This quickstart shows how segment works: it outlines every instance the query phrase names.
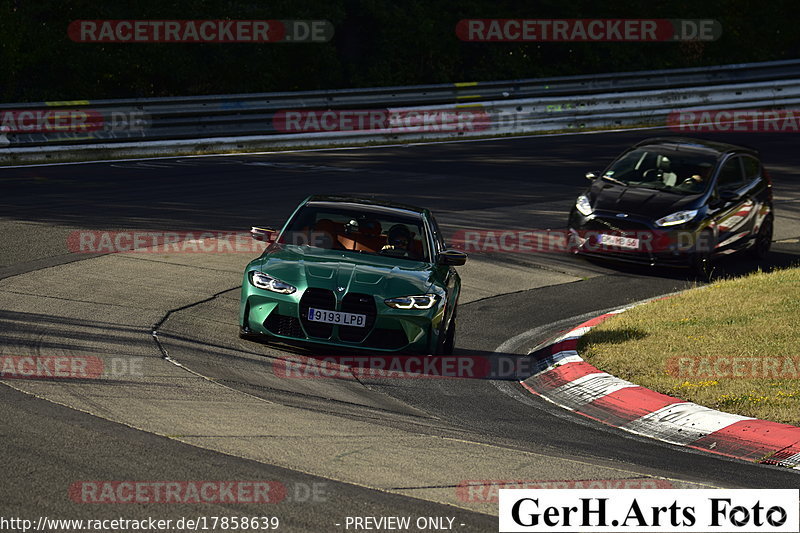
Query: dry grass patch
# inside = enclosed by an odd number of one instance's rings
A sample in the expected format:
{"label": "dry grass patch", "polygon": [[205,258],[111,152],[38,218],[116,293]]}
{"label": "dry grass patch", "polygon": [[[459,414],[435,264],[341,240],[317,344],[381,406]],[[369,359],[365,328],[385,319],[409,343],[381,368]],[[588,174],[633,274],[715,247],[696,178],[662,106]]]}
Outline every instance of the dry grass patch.
{"label": "dry grass patch", "polygon": [[582,357],[595,366],[614,375],[660,392],[723,411],[800,426],[800,330],[797,323],[800,318],[800,267],[768,273],[758,272],[745,277],[716,282],[704,288],[642,305],[611,318],[582,337],[578,346]]}

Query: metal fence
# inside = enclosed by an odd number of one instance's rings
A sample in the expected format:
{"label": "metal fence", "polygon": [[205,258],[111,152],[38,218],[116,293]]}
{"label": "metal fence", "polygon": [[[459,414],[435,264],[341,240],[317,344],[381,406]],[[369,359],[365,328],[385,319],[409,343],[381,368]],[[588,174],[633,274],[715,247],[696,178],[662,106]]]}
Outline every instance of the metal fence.
{"label": "metal fence", "polygon": [[149,144],[180,147],[217,146],[223,149],[251,149],[260,145],[285,146],[437,139],[470,136],[572,130],[633,125],[662,125],[675,110],[789,108],[800,103],[800,59],[762,63],[727,65],[701,68],[590,75],[540,79],[322,91],[138,99],[0,104],[0,161],[11,162],[21,155],[87,150],[91,147],[137,149]]}

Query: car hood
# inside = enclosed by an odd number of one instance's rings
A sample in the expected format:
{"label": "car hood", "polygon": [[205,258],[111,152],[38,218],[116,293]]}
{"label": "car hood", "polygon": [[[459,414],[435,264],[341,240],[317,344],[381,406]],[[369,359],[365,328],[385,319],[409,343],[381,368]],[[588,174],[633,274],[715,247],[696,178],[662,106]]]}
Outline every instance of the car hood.
{"label": "car hood", "polygon": [[260,271],[300,288],[309,287],[323,288],[335,291],[342,286],[346,291],[378,295],[384,297],[391,297],[431,293],[433,267],[430,263],[411,261],[388,257],[297,246],[280,246],[261,257]]}
{"label": "car hood", "polygon": [[654,220],[681,210],[695,209],[702,194],[688,195],[682,195],[644,188],[626,187],[603,183],[597,183],[591,187],[589,194],[590,203],[595,211],[611,211],[643,216]]}

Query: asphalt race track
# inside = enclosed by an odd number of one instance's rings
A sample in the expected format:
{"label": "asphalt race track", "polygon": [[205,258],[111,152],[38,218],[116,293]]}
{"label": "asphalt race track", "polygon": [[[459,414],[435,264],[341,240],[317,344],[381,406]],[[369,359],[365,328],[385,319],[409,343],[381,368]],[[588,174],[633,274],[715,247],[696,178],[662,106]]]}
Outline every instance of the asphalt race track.
{"label": "asphalt race track", "polygon": [[[89,380],[5,379],[0,386],[3,449],[0,460],[5,481],[0,487],[4,516],[66,518],[221,516],[278,516],[283,531],[345,531],[346,516],[452,517],[459,531],[496,531],[497,502],[457,489],[467,480],[657,480],[677,488],[797,488],[799,479],[794,471],[720,458],[633,436],[574,415],[527,393],[512,379],[294,379],[282,377],[275,364],[296,349],[239,340],[236,325],[242,268],[256,253],[119,254],[74,253],[66,244],[76,230],[247,231],[252,224],[279,226],[307,194],[358,194],[428,206],[449,235],[460,229],[563,229],[567,212],[584,183],[584,172],[601,168],[630,144],[658,132],[647,131],[255,155],[113,162],[0,169],[0,356],[93,356],[121,366],[119,374]],[[617,268],[556,253],[474,253],[461,272],[464,285],[457,336],[457,354],[523,356],[546,338],[605,310],[697,285],[682,273],[644,268]],[[277,503],[90,504],[70,500],[69,486],[87,480],[273,480],[285,485],[288,497]],[[702,136],[757,147],[775,182],[776,232],[768,266],[789,266],[800,258],[800,155],[794,135],[757,133]],[[719,266],[720,275],[745,273],[758,267],[752,262],[725,260]]]}

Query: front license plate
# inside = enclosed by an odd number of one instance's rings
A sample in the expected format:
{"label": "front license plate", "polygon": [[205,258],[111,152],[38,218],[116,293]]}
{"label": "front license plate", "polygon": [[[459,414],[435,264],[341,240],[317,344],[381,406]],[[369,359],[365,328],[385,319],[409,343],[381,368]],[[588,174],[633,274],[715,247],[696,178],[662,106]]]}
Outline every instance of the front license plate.
{"label": "front license plate", "polygon": [[639,240],[640,239],[613,235],[603,234],[599,236],[601,245],[607,245],[627,249],[639,249]]}
{"label": "front license plate", "polygon": [[366,315],[334,311],[309,308],[308,313],[308,320],[312,321],[356,327],[365,327],[366,321]]}

